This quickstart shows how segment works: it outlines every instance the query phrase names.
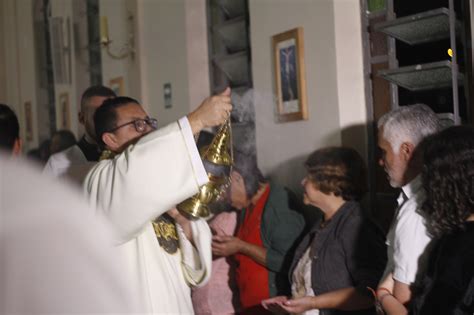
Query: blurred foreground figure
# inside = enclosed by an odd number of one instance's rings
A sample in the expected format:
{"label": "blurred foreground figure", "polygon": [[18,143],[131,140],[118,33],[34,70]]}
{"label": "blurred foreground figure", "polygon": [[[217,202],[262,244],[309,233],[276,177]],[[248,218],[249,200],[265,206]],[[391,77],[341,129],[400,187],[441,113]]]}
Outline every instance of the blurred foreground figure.
{"label": "blurred foreground figure", "polygon": [[16,115],[13,111],[9,106],[4,104],[0,104],[0,149],[8,151],[10,155],[18,156],[21,152],[21,142],[19,134],[19,125],[18,120]]}
{"label": "blurred foreground figure", "polygon": [[[0,250],[1,254],[0,283],[0,314],[61,314],[136,313],[141,311],[137,306],[128,287],[129,280],[124,277],[121,263],[116,247],[111,246],[109,230],[88,207],[85,201],[70,187],[43,176],[39,171],[23,160],[13,160],[4,152],[0,153]],[[69,205],[66,212],[64,207],[65,204]]]}

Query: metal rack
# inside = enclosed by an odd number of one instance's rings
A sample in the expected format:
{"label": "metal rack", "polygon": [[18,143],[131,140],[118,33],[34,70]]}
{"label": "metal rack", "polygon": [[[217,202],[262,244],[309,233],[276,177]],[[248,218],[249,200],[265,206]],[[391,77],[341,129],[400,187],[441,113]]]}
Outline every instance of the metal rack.
{"label": "metal rack", "polygon": [[449,38],[452,51],[452,59],[435,62],[402,67],[392,67],[386,70],[381,70],[377,74],[381,77],[397,85],[412,91],[435,89],[452,86],[453,96],[453,116],[454,124],[460,124],[458,86],[461,84],[464,77],[458,70],[456,44],[456,34],[459,34],[460,23],[456,19],[454,8],[453,0],[449,0],[449,8],[442,8],[431,10],[408,16],[393,19],[379,23],[374,26],[374,30],[382,32],[393,38],[404,42],[410,45],[415,45],[437,41],[443,39]]}

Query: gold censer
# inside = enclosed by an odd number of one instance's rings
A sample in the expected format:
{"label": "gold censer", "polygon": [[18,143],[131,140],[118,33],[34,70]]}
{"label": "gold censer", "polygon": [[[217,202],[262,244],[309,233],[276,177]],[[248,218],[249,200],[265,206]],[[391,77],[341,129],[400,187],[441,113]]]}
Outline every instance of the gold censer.
{"label": "gold censer", "polygon": [[220,128],[209,146],[205,147],[202,151],[201,158],[209,178],[209,182],[201,187],[198,193],[177,205],[177,209],[186,216],[191,219],[208,218],[210,215],[209,205],[222,197],[229,184],[229,176],[233,163],[232,140],[232,132],[229,118]]}

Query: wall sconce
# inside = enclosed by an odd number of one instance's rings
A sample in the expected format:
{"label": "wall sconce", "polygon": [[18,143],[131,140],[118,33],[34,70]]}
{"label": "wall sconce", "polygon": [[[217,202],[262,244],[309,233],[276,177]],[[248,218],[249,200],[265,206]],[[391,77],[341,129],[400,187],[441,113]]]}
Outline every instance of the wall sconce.
{"label": "wall sconce", "polygon": [[122,44],[117,53],[112,52],[111,45],[113,41],[109,38],[108,21],[107,16],[101,16],[100,25],[100,43],[102,48],[104,48],[109,56],[114,59],[123,59],[129,57],[134,58],[135,51],[134,44],[134,34],[133,15],[129,13],[127,18],[128,22],[128,26],[129,32],[128,37],[128,41]]}

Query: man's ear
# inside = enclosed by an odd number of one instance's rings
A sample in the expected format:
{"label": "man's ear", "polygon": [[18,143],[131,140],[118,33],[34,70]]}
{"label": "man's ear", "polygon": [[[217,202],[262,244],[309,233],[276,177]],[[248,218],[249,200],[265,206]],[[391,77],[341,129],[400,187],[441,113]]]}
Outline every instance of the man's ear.
{"label": "man's ear", "polygon": [[21,155],[22,147],[22,142],[20,138],[17,138],[14,142],[12,150],[12,155],[15,156],[19,156]]}
{"label": "man's ear", "polygon": [[109,133],[107,132],[102,134],[102,140],[105,144],[107,149],[108,149],[114,152],[117,152],[119,148],[119,145],[115,136],[113,133]]}
{"label": "man's ear", "polygon": [[400,147],[400,153],[405,161],[410,161],[413,155],[415,148],[415,147],[412,143],[408,142],[404,142]]}
{"label": "man's ear", "polygon": [[83,125],[85,124],[85,119],[84,114],[81,110],[79,113],[78,111],[78,119],[79,123]]}

